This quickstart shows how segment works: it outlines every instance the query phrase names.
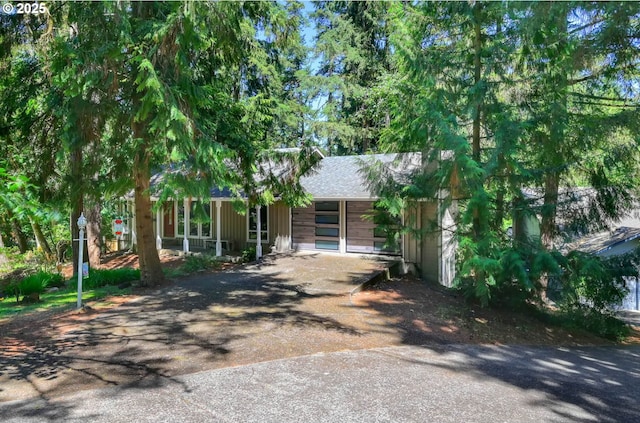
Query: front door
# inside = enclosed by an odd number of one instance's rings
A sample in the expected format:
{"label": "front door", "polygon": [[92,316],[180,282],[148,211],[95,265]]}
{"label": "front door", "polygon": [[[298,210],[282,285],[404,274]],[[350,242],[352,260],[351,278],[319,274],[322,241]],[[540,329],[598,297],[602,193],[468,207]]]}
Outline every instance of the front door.
{"label": "front door", "polygon": [[164,220],[164,237],[171,238],[175,237],[175,217],[174,204],[172,201],[164,202],[163,210]]}

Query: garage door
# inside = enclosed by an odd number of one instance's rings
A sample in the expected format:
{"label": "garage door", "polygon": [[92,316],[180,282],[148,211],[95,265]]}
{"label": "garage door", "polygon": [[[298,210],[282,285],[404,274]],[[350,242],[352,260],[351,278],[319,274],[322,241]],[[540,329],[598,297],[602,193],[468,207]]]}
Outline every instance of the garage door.
{"label": "garage door", "polygon": [[339,233],[340,225],[339,202],[335,201],[320,201],[314,202],[308,207],[302,208],[294,208],[292,211],[292,234],[294,246],[299,249],[304,250],[326,250],[339,251]]}
{"label": "garage door", "polygon": [[347,252],[387,254],[393,254],[399,251],[385,247],[386,239],[386,235],[380,230],[376,230],[377,225],[373,218],[368,218],[364,216],[371,215],[374,206],[373,202],[367,201],[348,201],[346,204],[346,234]]}

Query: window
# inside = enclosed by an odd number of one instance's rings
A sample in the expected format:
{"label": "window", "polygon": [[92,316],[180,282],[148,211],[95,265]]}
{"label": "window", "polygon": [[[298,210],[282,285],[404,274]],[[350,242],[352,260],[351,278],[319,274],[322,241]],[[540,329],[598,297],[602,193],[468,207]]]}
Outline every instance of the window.
{"label": "window", "polygon": [[316,227],[315,232],[316,236],[334,237],[338,237],[339,235],[339,230],[340,229],[336,228]]}
{"label": "window", "polygon": [[316,214],[315,219],[315,223],[318,224],[338,224],[339,222],[339,216],[338,214],[330,215],[320,214]]}
{"label": "window", "polygon": [[339,210],[339,203],[334,201],[330,202],[329,201],[326,201],[322,202],[316,202],[315,205],[315,210],[318,211],[333,211],[338,212]]}
{"label": "window", "polygon": [[339,243],[338,241],[334,241],[316,240],[315,243],[315,248],[317,249],[334,250],[338,250],[339,248]]}
{"label": "window", "polygon": [[201,236],[207,238],[211,237],[211,207],[210,202],[207,202],[203,204],[204,213],[207,218],[207,220],[202,222],[201,225]]}
{"label": "window", "polygon": [[180,200],[177,204],[177,217],[176,221],[177,227],[177,234],[183,237],[184,233],[185,211],[184,206],[184,202]]}
{"label": "window", "polygon": [[[211,238],[211,218],[210,213],[211,211],[210,202],[190,201],[189,235],[190,237],[205,238]],[[180,222],[180,215],[178,219]]]}
{"label": "window", "polygon": [[[256,212],[256,208],[250,208],[248,215],[248,241],[257,242],[257,227]],[[268,241],[268,207],[263,205],[260,209],[261,242],[265,242]]]}
{"label": "window", "polygon": [[319,201],[315,203],[315,215],[314,217],[316,225],[314,231],[316,237],[314,244],[316,249],[327,250],[339,250],[339,242],[338,240],[340,231],[339,226],[340,221],[339,202],[335,201]]}

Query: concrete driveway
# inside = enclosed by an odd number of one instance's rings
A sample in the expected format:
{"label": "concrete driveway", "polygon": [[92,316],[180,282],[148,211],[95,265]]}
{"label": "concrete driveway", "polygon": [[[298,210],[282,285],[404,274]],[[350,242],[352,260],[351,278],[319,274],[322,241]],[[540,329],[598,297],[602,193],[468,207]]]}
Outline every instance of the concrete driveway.
{"label": "concrete driveway", "polygon": [[8,331],[0,326],[0,402],[37,397],[46,398],[90,388],[137,384],[144,386],[162,385],[164,378],[212,369],[328,351],[377,347],[399,342],[399,335],[390,331],[380,334],[375,325],[384,325],[380,318],[371,318],[350,304],[349,292],[385,266],[383,262],[356,258],[314,254],[297,254],[225,271],[193,276],[104,312],[73,313]]}
{"label": "concrete driveway", "polygon": [[156,421],[215,422],[519,422],[523,421],[554,422],[639,422],[640,351],[636,348],[545,348],[438,345],[437,326],[411,331],[420,305],[407,299],[404,316],[353,304],[350,291],[381,268],[380,262],[328,255],[295,255],[227,271],[193,276],[104,312],[72,313],[32,326],[0,331],[0,422],[80,421],[105,422]]}
{"label": "concrete driveway", "polygon": [[95,422],[224,422],[295,423],[302,422],[445,422],[640,422],[638,390],[640,383],[640,348],[586,348],[582,349],[515,347],[453,346],[439,348],[411,346],[320,354],[210,371],[167,379],[159,386],[115,387],[72,394],[47,401],[40,399],[0,404],[0,422],[90,421]]}

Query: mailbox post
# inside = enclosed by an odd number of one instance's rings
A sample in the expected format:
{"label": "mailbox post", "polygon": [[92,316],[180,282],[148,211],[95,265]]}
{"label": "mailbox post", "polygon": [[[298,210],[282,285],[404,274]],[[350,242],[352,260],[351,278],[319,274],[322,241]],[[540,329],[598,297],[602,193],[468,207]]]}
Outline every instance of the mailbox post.
{"label": "mailbox post", "polygon": [[82,212],[78,219],[77,223],[79,230],[78,271],[78,282],[77,309],[80,309],[82,306],[82,291],[83,269],[84,238],[84,231],[86,227],[87,221]]}

